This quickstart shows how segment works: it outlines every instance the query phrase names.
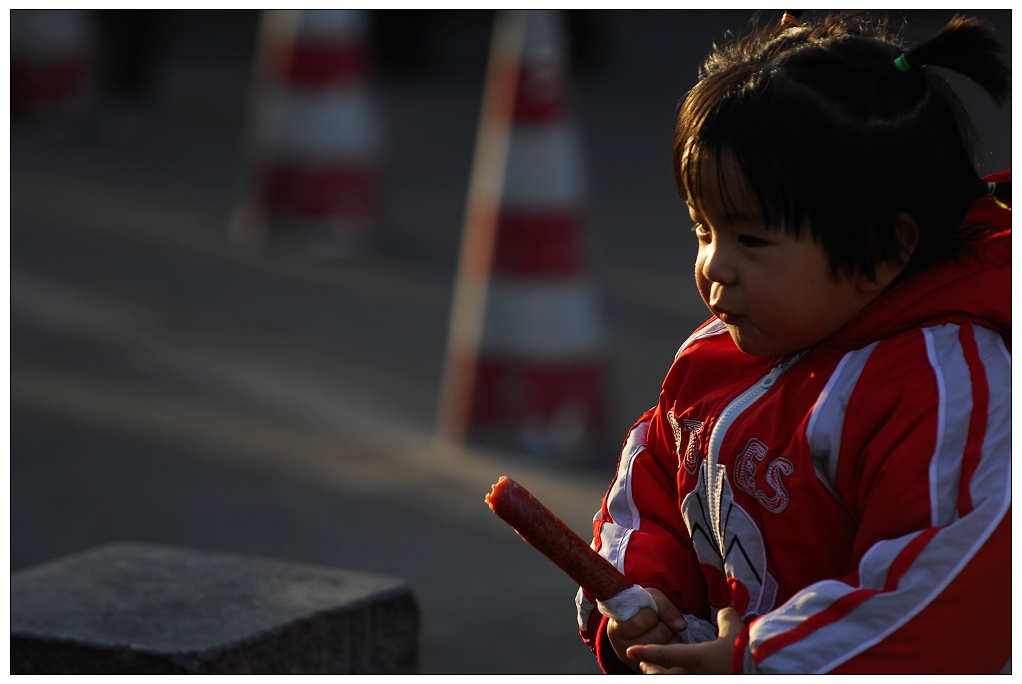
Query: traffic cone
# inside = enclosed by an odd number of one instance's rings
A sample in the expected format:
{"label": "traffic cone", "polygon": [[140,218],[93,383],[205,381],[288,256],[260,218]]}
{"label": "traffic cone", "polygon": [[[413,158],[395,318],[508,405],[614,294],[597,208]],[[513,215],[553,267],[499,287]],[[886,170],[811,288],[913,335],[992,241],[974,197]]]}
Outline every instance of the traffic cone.
{"label": "traffic cone", "polygon": [[378,165],[382,134],[368,86],[367,27],[368,13],[360,10],[265,10],[262,14],[254,88],[249,107],[248,161],[241,205],[232,222],[232,234],[237,242],[259,242],[276,237],[300,240],[331,256],[367,251],[378,201]]}
{"label": "traffic cone", "polygon": [[10,11],[11,62],[10,67],[11,114],[14,119],[56,116],[73,112],[86,99],[89,77],[95,65],[94,52],[94,34],[88,13],[84,10],[20,10]]}
{"label": "traffic cone", "polygon": [[580,142],[566,102],[567,69],[562,13],[549,10],[505,11],[498,16],[470,188],[458,278],[456,284],[437,432],[451,439],[495,442],[562,459],[584,457],[601,443],[606,432],[605,343],[597,297],[585,269],[582,210],[584,183]]}

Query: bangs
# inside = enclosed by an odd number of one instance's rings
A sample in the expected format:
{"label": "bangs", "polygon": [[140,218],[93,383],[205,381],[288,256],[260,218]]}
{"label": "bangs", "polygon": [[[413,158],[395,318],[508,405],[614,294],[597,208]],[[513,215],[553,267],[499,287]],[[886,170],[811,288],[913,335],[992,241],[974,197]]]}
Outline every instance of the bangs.
{"label": "bangs", "polygon": [[[809,217],[809,208],[802,199],[807,187],[806,170],[813,168],[811,160],[804,158],[807,146],[801,144],[799,132],[788,117],[759,92],[755,83],[744,83],[739,92],[724,92],[710,79],[706,79],[690,92],[681,109],[675,142],[675,168],[678,190],[683,199],[701,213],[704,200],[701,177],[704,169],[715,169],[721,201],[730,219],[734,217],[734,195],[739,194],[739,188],[733,187],[736,182],[745,184],[747,193],[756,198],[765,226],[798,236]],[[737,168],[740,178],[725,173],[726,168]]]}

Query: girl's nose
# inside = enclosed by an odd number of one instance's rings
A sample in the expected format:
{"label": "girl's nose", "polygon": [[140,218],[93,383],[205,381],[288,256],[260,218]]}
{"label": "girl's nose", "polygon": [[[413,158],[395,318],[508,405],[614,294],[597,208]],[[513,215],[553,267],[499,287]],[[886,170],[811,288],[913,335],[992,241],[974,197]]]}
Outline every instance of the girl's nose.
{"label": "girl's nose", "polygon": [[737,279],[737,273],[730,260],[726,249],[722,249],[719,244],[715,243],[702,248],[704,249],[701,267],[703,276],[709,281],[724,284],[734,284]]}

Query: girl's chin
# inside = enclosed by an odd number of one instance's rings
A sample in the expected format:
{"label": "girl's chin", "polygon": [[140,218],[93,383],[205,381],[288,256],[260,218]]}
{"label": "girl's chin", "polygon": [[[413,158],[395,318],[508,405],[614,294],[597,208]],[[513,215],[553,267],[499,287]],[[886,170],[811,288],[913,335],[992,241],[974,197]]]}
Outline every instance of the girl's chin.
{"label": "girl's chin", "polygon": [[746,325],[727,325],[728,330],[735,344],[743,353],[753,356],[767,357],[780,356],[789,353],[778,344],[765,339],[755,331],[750,329],[745,320]]}

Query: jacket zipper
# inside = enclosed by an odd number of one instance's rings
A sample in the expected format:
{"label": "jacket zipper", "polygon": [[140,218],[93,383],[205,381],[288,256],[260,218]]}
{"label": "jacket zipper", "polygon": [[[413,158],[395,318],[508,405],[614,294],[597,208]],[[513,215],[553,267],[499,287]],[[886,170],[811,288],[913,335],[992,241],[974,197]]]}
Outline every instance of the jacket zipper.
{"label": "jacket zipper", "polygon": [[722,530],[720,523],[720,510],[722,487],[724,477],[723,470],[717,466],[720,446],[728,430],[737,417],[770,389],[783,374],[809,350],[800,353],[788,361],[778,365],[726,406],[719,416],[709,438],[706,461],[707,471],[707,495],[709,499],[709,513],[712,530],[716,543],[721,554],[725,553]]}

